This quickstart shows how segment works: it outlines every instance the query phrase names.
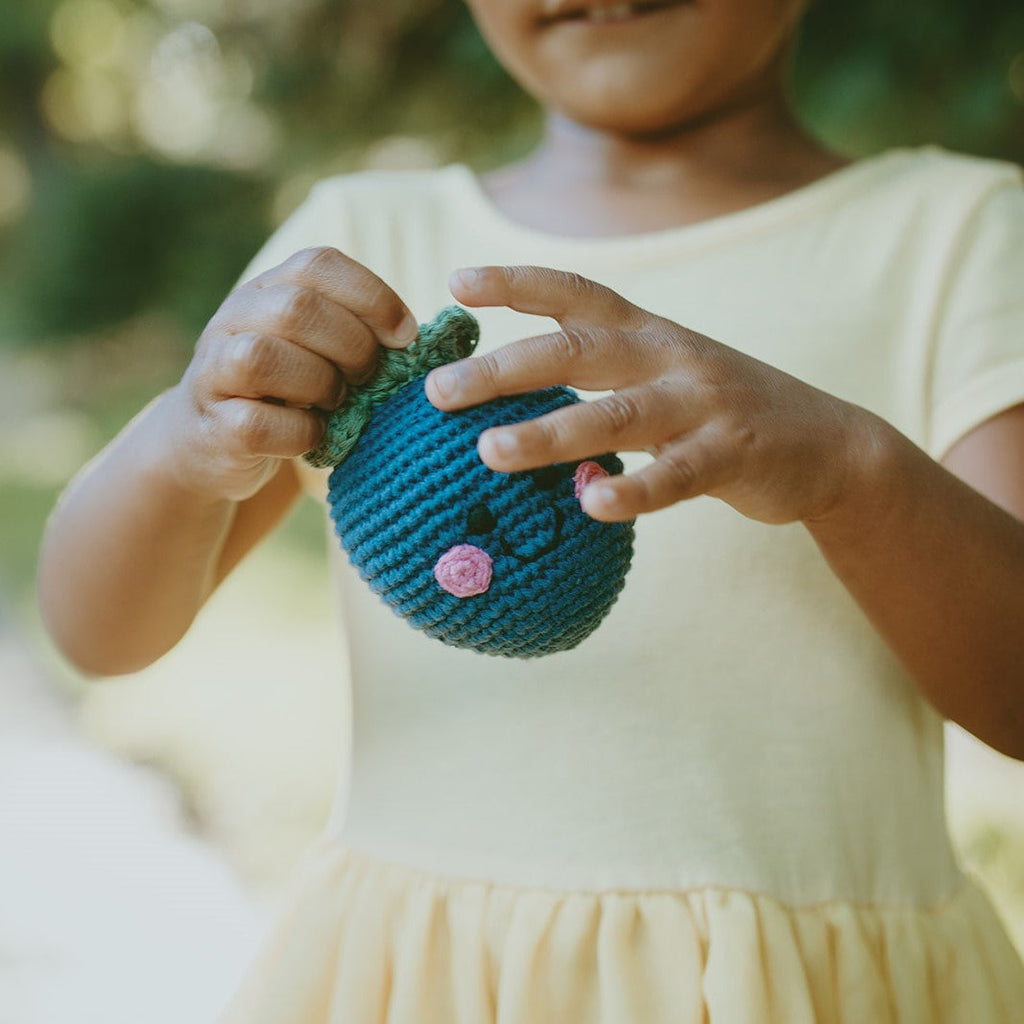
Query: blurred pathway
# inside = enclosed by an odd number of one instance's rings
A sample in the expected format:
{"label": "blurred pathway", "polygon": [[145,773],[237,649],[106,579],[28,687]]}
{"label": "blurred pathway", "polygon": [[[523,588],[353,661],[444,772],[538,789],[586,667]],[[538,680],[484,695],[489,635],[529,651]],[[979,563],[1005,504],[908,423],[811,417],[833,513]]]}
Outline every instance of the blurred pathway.
{"label": "blurred pathway", "polygon": [[76,729],[72,713],[16,633],[0,603],[0,1024],[200,1024],[211,1023],[253,954],[266,919],[214,846],[190,831],[178,790],[163,776],[87,743]]}

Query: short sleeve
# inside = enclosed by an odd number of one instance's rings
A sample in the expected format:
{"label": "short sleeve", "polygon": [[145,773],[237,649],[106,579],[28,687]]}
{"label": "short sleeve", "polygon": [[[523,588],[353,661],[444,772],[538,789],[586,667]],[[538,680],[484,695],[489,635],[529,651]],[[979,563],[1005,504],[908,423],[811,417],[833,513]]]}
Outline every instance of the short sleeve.
{"label": "short sleeve", "polygon": [[977,205],[959,238],[942,302],[932,369],[928,450],[935,459],[941,458],[957,440],[990,417],[1024,402],[1024,185],[1020,173],[1008,167]]}
{"label": "short sleeve", "polygon": [[237,281],[236,287],[283,262],[296,252],[309,247],[330,246],[345,250],[348,232],[347,218],[334,179],[324,179],[314,185],[305,199],[268,239],[251,260]]}

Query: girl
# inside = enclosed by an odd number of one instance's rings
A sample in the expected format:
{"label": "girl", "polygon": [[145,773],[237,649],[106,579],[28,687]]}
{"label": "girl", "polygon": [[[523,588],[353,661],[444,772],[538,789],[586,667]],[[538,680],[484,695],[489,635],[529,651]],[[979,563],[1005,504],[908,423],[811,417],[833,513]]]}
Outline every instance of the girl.
{"label": "girl", "polygon": [[956,866],[943,815],[943,717],[954,720],[1000,751],[1024,759],[1024,292],[1024,192],[1015,167],[929,150],[897,150],[851,164],[804,134],[789,108],[784,75],[804,0],[469,0],[496,55],[548,111],[544,139],[525,160],[479,180],[460,164],[429,173],[370,173],[325,180],[267,245],[206,328],[182,382],[155,400],[71,486],[53,515],[39,568],[42,609],[57,642],[85,672],[127,672],[151,662],[178,641],[211,591],[306,488],[322,494],[323,478],[299,462],[348,386],[371,375],[379,346],[401,346],[451,295],[481,312],[483,342],[475,357],[429,375],[428,398],[444,410],[558,382],[597,393],[589,403],[480,435],[480,458],[502,472],[614,450],[626,453],[627,474],[587,488],[583,508],[598,519],[638,518],[635,559],[622,596],[598,631],[574,651],[519,663],[445,647],[409,629],[375,598],[336,552],[354,691],[353,759],[330,824],[295,875],[274,934],[223,1018],[233,1024],[681,1022],[1011,1022],[1024,1006],[1024,971],[989,903]]}

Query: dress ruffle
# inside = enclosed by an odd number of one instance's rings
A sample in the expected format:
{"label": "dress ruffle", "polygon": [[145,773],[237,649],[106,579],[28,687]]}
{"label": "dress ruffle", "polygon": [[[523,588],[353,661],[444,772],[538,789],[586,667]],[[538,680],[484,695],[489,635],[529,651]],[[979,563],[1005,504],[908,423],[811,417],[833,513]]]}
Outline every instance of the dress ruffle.
{"label": "dress ruffle", "polygon": [[764,894],[707,887],[685,891],[574,891],[519,887],[451,878],[376,859],[325,834],[310,847],[281,897],[276,925],[218,1024],[634,1024],[1014,1024],[1024,1021],[1024,967],[986,897],[970,878],[941,906],[924,909],[831,902],[793,909]]}

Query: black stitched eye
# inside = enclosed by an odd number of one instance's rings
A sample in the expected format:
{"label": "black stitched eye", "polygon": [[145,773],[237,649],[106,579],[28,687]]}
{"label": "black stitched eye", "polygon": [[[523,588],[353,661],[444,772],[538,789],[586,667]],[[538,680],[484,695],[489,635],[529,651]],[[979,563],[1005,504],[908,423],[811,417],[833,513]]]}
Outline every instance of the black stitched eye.
{"label": "black stitched eye", "polygon": [[536,487],[540,490],[550,490],[557,486],[560,478],[564,475],[559,466],[548,466],[532,470],[531,476]]}
{"label": "black stitched eye", "polygon": [[496,526],[495,518],[487,506],[480,502],[471,508],[467,516],[466,528],[468,534],[485,534],[491,532]]}

